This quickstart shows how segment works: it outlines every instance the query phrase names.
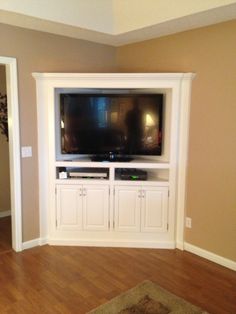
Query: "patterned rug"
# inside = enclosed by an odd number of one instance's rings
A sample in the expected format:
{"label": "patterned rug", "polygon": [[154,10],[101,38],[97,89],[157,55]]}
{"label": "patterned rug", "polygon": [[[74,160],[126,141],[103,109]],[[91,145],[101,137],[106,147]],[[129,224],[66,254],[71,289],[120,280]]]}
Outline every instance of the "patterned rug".
{"label": "patterned rug", "polygon": [[124,293],[116,297],[110,301],[89,312],[88,314],[170,314],[208,314],[200,308],[195,306],[181,298],[176,296],[165,290],[156,284],[150,281],[145,281],[140,284]]}

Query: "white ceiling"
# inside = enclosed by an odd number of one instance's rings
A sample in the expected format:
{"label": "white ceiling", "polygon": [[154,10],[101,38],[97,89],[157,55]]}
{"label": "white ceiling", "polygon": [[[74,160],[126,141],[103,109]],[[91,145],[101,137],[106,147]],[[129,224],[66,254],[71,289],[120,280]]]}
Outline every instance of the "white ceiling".
{"label": "white ceiling", "polygon": [[76,38],[89,40],[106,44],[117,46],[171,34],[186,30],[213,24],[236,18],[236,0],[125,0],[19,0],[0,0],[0,22],[27,28]]}

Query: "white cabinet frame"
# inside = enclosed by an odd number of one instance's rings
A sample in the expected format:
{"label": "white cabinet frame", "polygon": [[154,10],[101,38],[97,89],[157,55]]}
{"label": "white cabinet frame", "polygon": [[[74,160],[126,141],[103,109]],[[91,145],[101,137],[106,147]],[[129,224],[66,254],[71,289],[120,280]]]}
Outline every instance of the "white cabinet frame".
{"label": "white cabinet frame", "polygon": [[38,124],[39,179],[40,231],[41,242],[49,242],[55,231],[55,157],[55,114],[54,110],[55,100],[55,92],[57,88],[65,89],[74,88],[102,88],[107,89],[111,88],[140,89],[155,89],[161,92],[166,92],[169,96],[171,107],[169,134],[170,141],[169,145],[170,149],[168,159],[170,167],[169,182],[170,196],[169,200],[170,216],[170,224],[174,226],[173,233],[175,240],[175,247],[183,249],[186,184],[186,175],[188,150],[189,119],[191,88],[191,84],[194,74],[190,73],[108,73],[101,74],[94,73],[32,73],[37,83],[37,102]]}

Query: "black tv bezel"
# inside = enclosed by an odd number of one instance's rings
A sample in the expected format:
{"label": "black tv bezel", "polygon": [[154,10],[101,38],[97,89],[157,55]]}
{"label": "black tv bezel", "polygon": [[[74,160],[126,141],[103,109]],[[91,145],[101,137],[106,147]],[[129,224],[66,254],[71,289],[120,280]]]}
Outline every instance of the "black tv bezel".
{"label": "black tv bezel", "polygon": [[114,91],[110,93],[106,92],[107,93],[101,92],[102,93],[94,92],[63,92],[59,93],[59,124],[61,123],[61,97],[64,95],[79,95],[87,97],[95,96],[98,97],[114,96],[117,97],[128,96],[132,97],[137,96],[144,96],[157,95],[162,97],[161,102],[159,110],[161,119],[160,126],[161,133],[162,135],[162,139],[157,153],[156,154],[145,152],[130,154],[115,151],[111,151],[104,153],[93,152],[95,153],[89,152],[62,152],[62,143],[61,126],[59,125],[59,144],[60,142],[59,153],[61,157],[62,155],[62,159],[67,158],[73,160],[82,157],[88,156],[93,161],[130,161],[136,157],[147,156],[159,157],[162,156],[163,150],[163,145],[164,115],[165,93],[156,92],[158,93],[152,92],[136,92],[138,93],[130,92],[115,93]]}

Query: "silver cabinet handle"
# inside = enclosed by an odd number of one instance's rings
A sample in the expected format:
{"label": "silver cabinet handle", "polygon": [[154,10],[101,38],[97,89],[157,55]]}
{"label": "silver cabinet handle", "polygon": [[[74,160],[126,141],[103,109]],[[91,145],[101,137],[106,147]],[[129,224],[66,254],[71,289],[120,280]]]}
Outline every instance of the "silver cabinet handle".
{"label": "silver cabinet handle", "polygon": [[86,196],[87,195],[86,190],[84,187],[83,192],[83,196]]}
{"label": "silver cabinet handle", "polygon": [[82,188],[79,189],[80,193],[79,191],[79,196],[82,196]]}
{"label": "silver cabinet handle", "polygon": [[139,190],[138,193],[138,197],[141,198],[142,196],[142,190]]}
{"label": "silver cabinet handle", "polygon": [[142,197],[145,198],[145,192],[146,191],[142,190]]}

